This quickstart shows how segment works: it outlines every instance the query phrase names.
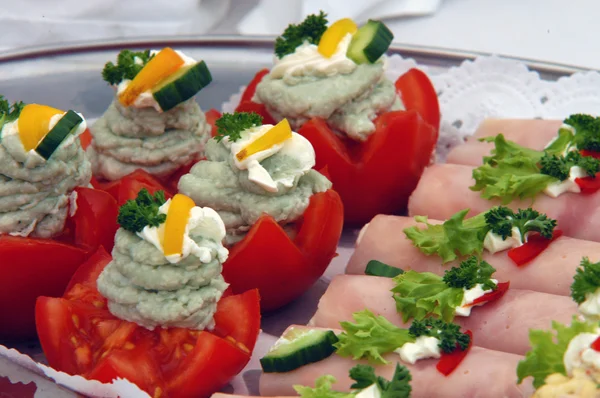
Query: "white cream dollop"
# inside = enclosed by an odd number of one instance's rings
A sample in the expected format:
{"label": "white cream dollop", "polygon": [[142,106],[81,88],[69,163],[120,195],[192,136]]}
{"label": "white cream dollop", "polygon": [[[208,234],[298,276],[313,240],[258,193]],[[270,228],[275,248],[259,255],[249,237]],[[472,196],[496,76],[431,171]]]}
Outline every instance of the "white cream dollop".
{"label": "white cream dollop", "polygon": [[598,318],[600,317],[600,288],[593,293],[589,293],[585,295],[585,299],[579,306],[579,311],[587,317]]}
{"label": "white cream dollop", "polygon": [[356,70],[357,64],[346,56],[348,48],[353,37],[349,32],[339,43],[335,52],[330,58],[325,57],[319,53],[317,45],[306,42],[299,46],[294,53],[288,54],[280,59],[275,56],[274,65],[270,72],[270,76],[275,79],[282,78],[287,84],[295,84],[295,77],[307,76],[324,77],[333,76],[339,74],[348,74]]}
{"label": "white cream dollop", "polygon": [[563,360],[566,371],[569,376],[573,376],[573,370],[579,368],[584,368],[592,371],[595,373],[600,372],[600,352],[594,350],[591,345],[600,335],[596,333],[580,333],[571,340],[564,355]]}
{"label": "white cream dollop", "polygon": [[[131,106],[135,108],[154,108],[158,113],[162,112],[161,108],[154,98],[151,90],[146,90],[138,95],[134,102]],[[179,50],[174,51],[185,61],[180,68],[192,65],[196,63],[196,60],[188,56]],[[131,82],[129,79],[124,79],[115,86],[117,97],[128,87]],[[142,66],[143,61],[138,57],[134,57],[134,63]],[[160,51],[156,50],[151,50],[151,55],[155,55]]]}
{"label": "white cream dollop", "polygon": [[399,354],[402,361],[411,364],[415,364],[417,360],[431,358],[440,358],[441,354],[440,348],[439,346],[440,340],[435,337],[427,336],[421,336],[416,339],[414,343],[406,343],[394,351]]}
{"label": "white cream dollop", "polygon": [[[278,183],[280,183],[285,187],[292,187],[296,178],[305,174],[315,166],[315,154],[314,149],[309,141],[299,134],[292,132],[292,137],[263,151],[258,152],[240,161],[235,156],[239,151],[265,134],[274,126],[268,124],[256,127],[253,127],[242,132],[239,140],[232,142],[226,137],[222,142],[230,150],[236,167],[241,170],[248,170],[248,179],[257,184],[269,192],[278,192]],[[296,159],[300,165],[295,172],[289,174],[285,177],[274,179],[259,162],[277,153],[283,155],[287,155]]]}
{"label": "white cream dollop", "polygon": [[357,394],[356,394],[355,398],[380,398],[381,396],[381,392],[377,384],[373,384],[368,387],[367,387],[362,390]]}
{"label": "white cream dollop", "polygon": [[[462,316],[466,317],[470,315],[472,308],[480,305],[484,305],[485,303],[478,304],[474,305],[468,305],[473,303],[477,299],[494,290],[492,289],[483,290],[483,284],[476,284],[473,288],[469,289],[464,289],[463,299],[461,303],[455,310],[455,316]],[[497,285],[498,281],[494,279],[491,279],[492,282]]]}
{"label": "white cream dollop", "polygon": [[557,182],[550,184],[544,189],[543,193],[550,197],[555,198],[566,192],[579,193],[581,192],[579,185],[575,181],[575,179],[580,178],[584,178],[588,176],[588,175],[584,169],[578,166],[574,166],[570,168],[569,176],[566,180]]}
{"label": "white cream dollop", "polygon": [[[213,259],[212,250],[216,251],[218,260],[222,263],[226,261],[228,256],[228,251],[221,243],[226,234],[225,226],[221,218],[217,212],[211,208],[194,206],[191,210],[189,218],[185,229],[182,252],[181,254],[170,255],[165,257],[169,263],[173,264],[177,263],[192,254],[198,258],[202,263],[209,263]],[[145,226],[142,231],[135,233],[141,238],[155,246],[159,251],[164,252],[162,244],[164,233],[165,223],[162,223],[159,227]],[[172,200],[168,199],[159,209],[159,213],[167,215]],[[199,244],[189,236],[190,234],[202,236],[207,239]]]}
{"label": "white cream dollop", "polygon": [[512,235],[504,239],[499,235],[491,231],[488,232],[485,237],[483,247],[491,253],[494,253],[506,250],[523,245],[522,237],[518,228],[514,226],[511,231]]}

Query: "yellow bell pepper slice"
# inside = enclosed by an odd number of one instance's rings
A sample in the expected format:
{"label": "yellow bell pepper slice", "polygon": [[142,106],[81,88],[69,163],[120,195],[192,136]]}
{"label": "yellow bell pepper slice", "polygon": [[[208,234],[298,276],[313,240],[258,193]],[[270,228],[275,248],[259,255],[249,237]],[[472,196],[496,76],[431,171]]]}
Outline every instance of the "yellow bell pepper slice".
{"label": "yellow bell pepper slice", "polygon": [[165,223],[163,249],[165,256],[173,255],[182,253],[185,230],[190,216],[191,210],[195,205],[194,201],[190,198],[182,194],[176,194],[171,200]]}
{"label": "yellow bell pepper slice", "polygon": [[175,72],[184,64],[184,61],[172,48],[166,47],[153,57],[141,70],[129,84],[125,90],[119,96],[119,101],[125,106],[130,106],[141,93],[150,89]]}
{"label": "yellow bell pepper slice", "polygon": [[36,148],[49,131],[49,123],[51,118],[56,115],[65,113],[64,111],[44,105],[34,104],[27,104],[22,110],[19,116],[18,122],[19,136],[26,152]]}
{"label": "yellow bell pepper slice", "polygon": [[330,26],[324,33],[319,41],[318,52],[326,58],[330,58],[335,52],[340,42],[349,33],[353,35],[359,29],[355,22],[348,18],[344,18],[337,21]]}
{"label": "yellow bell pepper slice", "polygon": [[247,146],[243,148],[236,154],[236,158],[240,161],[242,161],[250,156],[254,154],[268,149],[275,145],[282,143],[288,139],[292,138],[292,131],[289,123],[286,118],[271,128],[263,135],[247,145]]}

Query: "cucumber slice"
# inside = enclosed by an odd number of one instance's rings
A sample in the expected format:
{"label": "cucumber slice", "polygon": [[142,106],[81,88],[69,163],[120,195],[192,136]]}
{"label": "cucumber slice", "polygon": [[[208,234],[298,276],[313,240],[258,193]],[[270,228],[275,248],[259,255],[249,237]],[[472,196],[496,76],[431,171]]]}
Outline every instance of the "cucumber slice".
{"label": "cucumber slice", "polygon": [[403,269],[393,267],[376,260],[372,260],[368,262],[365,270],[365,274],[368,275],[375,276],[392,278],[404,273]]}
{"label": "cucumber slice", "polygon": [[373,63],[377,61],[388,49],[394,37],[392,32],[388,29],[386,25],[379,21],[369,20],[366,24],[359,28],[354,35],[346,53],[346,56],[358,64]]}
{"label": "cucumber slice", "polygon": [[260,361],[262,368],[265,373],[281,372],[288,372],[308,364],[320,361],[332,355],[335,351],[334,344],[339,340],[332,330],[304,329],[298,329],[292,328],[285,334],[278,341]]}
{"label": "cucumber slice", "polygon": [[163,111],[167,111],[192,97],[212,81],[212,76],[205,62],[201,61],[193,65],[184,66],[152,90],[154,98]]}
{"label": "cucumber slice", "polygon": [[69,109],[65,114],[45,136],[37,146],[35,150],[41,156],[48,160],[53,153],[69,134],[71,134],[84,120],[75,112]]}

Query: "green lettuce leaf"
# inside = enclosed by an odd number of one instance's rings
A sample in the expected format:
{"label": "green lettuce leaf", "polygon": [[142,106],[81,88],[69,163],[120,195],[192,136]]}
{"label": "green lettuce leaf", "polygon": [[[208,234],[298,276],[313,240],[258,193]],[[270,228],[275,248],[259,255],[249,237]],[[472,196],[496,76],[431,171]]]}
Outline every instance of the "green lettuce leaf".
{"label": "green lettuce leaf", "polygon": [[354,389],[364,389],[374,384],[379,388],[382,398],[409,398],[411,391],[410,380],[411,382],[411,376],[407,368],[396,363],[394,374],[391,381],[389,381],[380,376],[376,376],[374,368],[368,365],[359,364],[353,367],[350,371],[350,377],[356,382],[350,387]]}
{"label": "green lettuce leaf", "polygon": [[330,375],[325,375],[318,378],[315,382],[315,388],[307,387],[308,386],[295,385],[293,386],[294,390],[298,393],[300,397],[305,398],[351,398],[355,396],[355,393],[345,393],[339,392],[332,390],[332,385],[337,382],[336,378]]}
{"label": "green lettuce leaf", "polygon": [[406,235],[420,251],[427,255],[436,254],[441,257],[443,264],[457,259],[459,255],[462,256],[481,253],[483,249],[483,242],[485,235],[489,230],[483,213],[465,220],[465,216],[469,212],[469,208],[456,213],[442,224],[435,225],[429,224],[426,216],[419,216],[415,217],[415,221],[426,224],[426,228],[422,229],[417,226],[407,228],[403,231]]}
{"label": "green lettuce leaf", "polygon": [[594,332],[599,325],[592,323],[580,322],[574,317],[570,326],[563,325],[557,322],[552,323],[553,330],[530,330],[529,335],[532,349],[526,354],[525,359],[520,361],[517,368],[518,383],[521,383],[526,377],[533,376],[533,385],[537,388],[543,385],[547,376],[554,373],[560,373],[566,376],[566,370],[563,363],[563,358],[569,343],[575,336],[581,333]]}
{"label": "green lettuce leaf", "polygon": [[341,322],[341,327],[345,331],[338,336],[339,340],[335,345],[337,354],[344,357],[351,357],[356,360],[363,358],[367,358],[371,362],[383,364],[388,363],[383,357],[384,354],[392,352],[406,343],[416,341],[410,335],[407,329],[398,328],[382,316],[377,316],[367,309],[353,314],[353,318],[356,323],[346,322]]}
{"label": "green lettuce leaf", "polygon": [[451,322],[455,316],[455,308],[461,304],[464,296],[464,290],[461,288],[453,288],[448,286],[440,276],[427,272],[422,272],[408,271],[394,278],[396,285],[392,290],[394,299],[396,302],[397,311],[402,314],[403,321],[406,322],[411,319],[421,320],[428,316],[437,315],[446,322]]}

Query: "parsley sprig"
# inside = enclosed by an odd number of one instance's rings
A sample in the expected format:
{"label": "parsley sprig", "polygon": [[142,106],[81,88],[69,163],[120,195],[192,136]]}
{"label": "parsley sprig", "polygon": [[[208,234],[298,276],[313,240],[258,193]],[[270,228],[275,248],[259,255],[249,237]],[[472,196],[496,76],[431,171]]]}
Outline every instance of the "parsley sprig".
{"label": "parsley sprig", "polygon": [[516,227],[523,238],[528,232],[537,232],[546,239],[551,239],[557,222],[553,219],[548,218],[545,214],[540,213],[532,208],[520,209],[515,213],[509,208],[500,206],[490,209],[484,216],[487,224],[493,233],[500,235],[504,240],[512,235],[512,229]]}
{"label": "parsley sprig", "polygon": [[561,181],[563,181],[569,178],[571,167],[578,166],[585,170],[588,176],[594,177],[600,170],[600,160],[590,156],[582,156],[580,152],[576,151],[569,151],[566,156],[562,155],[551,155],[546,153],[540,160],[540,169],[541,173],[554,177]]}
{"label": "parsley sprig", "polygon": [[283,34],[276,39],[275,44],[275,54],[280,58],[295,51],[298,46],[302,45],[304,41],[308,41],[309,43],[318,45],[319,41],[326,30],[328,21],[325,12],[321,11],[318,15],[312,14],[307,16],[304,21],[297,25],[291,24],[284,30]]}
{"label": "parsley sprig", "polygon": [[483,260],[480,261],[476,256],[472,256],[461,262],[459,267],[453,267],[446,271],[442,279],[445,284],[452,288],[467,289],[472,289],[478,284],[482,284],[483,290],[494,289],[498,286],[491,279],[492,275],[496,270],[487,262]]}
{"label": "parsley sprig", "polygon": [[145,226],[157,227],[166,221],[166,214],[159,213],[159,207],[163,205],[166,201],[164,191],[158,191],[152,196],[147,189],[143,188],[139,192],[135,200],[128,200],[119,210],[117,221],[122,228],[132,232],[141,232]]}
{"label": "parsley sprig", "polygon": [[[125,79],[133,80],[135,77],[141,70],[153,57],[148,50],[136,52],[129,50],[123,50],[118,54],[116,66],[113,62],[106,63],[101,75],[105,81],[112,85],[118,84]],[[136,57],[142,61],[141,64],[135,62]]]}
{"label": "parsley sprig", "polygon": [[260,126],[262,123],[263,117],[253,112],[235,112],[233,113],[224,113],[215,123],[217,129],[217,133],[215,137],[216,141],[219,142],[227,136],[230,142],[235,142],[241,138],[241,133],[245,130],[252,127]]}
{"label": "parsley sprig", "polygon": [[4,96],[0,95],[0,131],[5,123],[13,122],[18,119],[21,112],[25,105],[22,101],[17,102],[13,102],[12,105],[6,100]]}
{"label": "parsley sprig", "polygon": [[574,280],[571,286],[571,295],[574,301],[580,304],[586,300],[586,294],[593,294],[600,286],[600,262],[592,263],[586,256],[581,261],[580,266],[576,271],[576,275],[574,276]]}
{"label": "parsley sprig", "polygon": [[442,320],[430,317],[421,321],[415,320],[409,328],[409,333],[416,338],[423,336],[434,337],[440,340],[439,346],[444,352],[449,353],[453,352],[458,347],[464,351],[470,345],[470,337],[467,333],[462,333],[459,326],[453,323],[449,323]]}
{"label": "parsley sprig", "polygon": [[574,137],[574,142],[579,150],[600,151],[600,118],[582,114],[574,114],[565,119],[563,123],[575,128],[576,133]]}

